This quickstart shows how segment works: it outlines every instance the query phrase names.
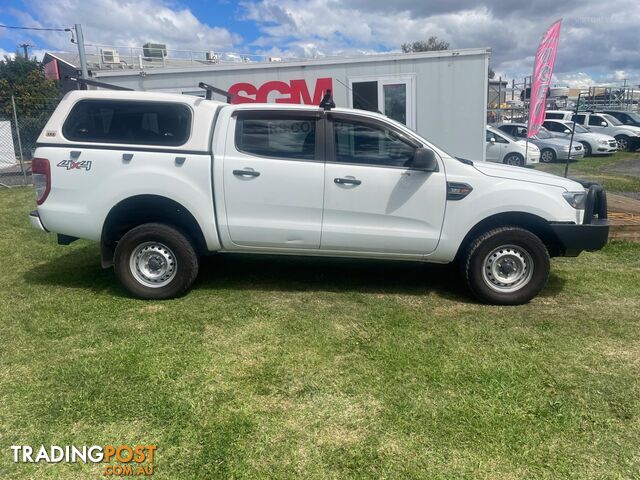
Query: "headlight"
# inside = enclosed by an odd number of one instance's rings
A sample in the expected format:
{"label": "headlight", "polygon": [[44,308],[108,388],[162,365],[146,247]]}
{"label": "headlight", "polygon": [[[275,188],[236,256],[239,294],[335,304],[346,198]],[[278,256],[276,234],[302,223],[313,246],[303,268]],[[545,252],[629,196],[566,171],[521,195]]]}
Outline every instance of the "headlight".
{"label": "headlight", "polygon": [[604,145],[608,145],[608,140],[604,139],[599,139],[598,142],[599,144]]}
{"label": "headlight", "polygon": [[584,209],[586,200],[586,194],[585,190],[580,192],[563,192],[563,196],[568,203],[575,209]]}

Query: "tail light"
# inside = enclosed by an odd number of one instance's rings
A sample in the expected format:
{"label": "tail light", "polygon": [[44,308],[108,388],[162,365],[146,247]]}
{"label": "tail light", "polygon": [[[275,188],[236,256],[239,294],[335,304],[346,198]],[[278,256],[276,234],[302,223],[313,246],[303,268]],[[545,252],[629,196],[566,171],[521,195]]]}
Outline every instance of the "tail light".
{"label": "tail light", "polygon": [[36,201],[37,205],[41,205],[46,200],[51,188],[51,173],[49,160],[41,158],[32,158],[32,178],[36,193]]}

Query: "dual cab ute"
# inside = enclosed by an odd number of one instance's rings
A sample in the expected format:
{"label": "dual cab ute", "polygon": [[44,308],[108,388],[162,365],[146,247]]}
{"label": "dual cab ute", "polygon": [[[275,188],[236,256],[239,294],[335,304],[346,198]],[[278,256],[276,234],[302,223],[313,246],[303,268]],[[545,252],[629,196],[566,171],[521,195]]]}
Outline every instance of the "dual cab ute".
{"label": "dual cab ute", "polygon": [[39,137],[32,168],[38,206],[30,218],[33,225],[43,231],[57,232],[61,245],[82,238],[100,242],[103,268],[112,266],[123,285],[135,296],[150,299],[172,298],[188,290],[197,276],[200,256],[212,253],[257,253],[403,260],[440,263],[458,262],[470,290],[482,301],[500,304],[522,304],[541,291],[549,275],[550,256],[576,255],[582,250],[598,250],[607,242],[606,197],[600,185],[585,186],[564,178],[510,166],[454,158],[404,126],[380,114],[357,110],[281,104],[250,104],[232,105],[191,96],[147,92],[77,91],[66,94]]}

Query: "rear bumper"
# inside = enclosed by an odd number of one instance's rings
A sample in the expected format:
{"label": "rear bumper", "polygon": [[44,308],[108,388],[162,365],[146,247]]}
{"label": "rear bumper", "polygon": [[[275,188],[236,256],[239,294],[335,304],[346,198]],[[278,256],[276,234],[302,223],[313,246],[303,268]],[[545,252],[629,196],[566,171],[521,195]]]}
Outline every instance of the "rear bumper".
{"label": "rear bumper", "polygon": [[29,220],[32,227],[43,232],[48,232],[48,231],[44,226],[40,218],[39,214],[37,210],[36,210],[29,212]]}

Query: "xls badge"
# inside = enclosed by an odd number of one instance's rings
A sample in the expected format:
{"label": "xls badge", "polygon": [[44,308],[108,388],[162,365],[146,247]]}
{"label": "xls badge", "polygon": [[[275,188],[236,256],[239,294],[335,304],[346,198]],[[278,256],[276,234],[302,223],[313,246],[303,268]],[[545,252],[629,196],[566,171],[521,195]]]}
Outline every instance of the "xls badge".
{"label": "xls badge", "polygon": [[76,169],[89,171],[92,165],[92,161],[83,161],[63,160],[57,164],[57,167],[62,167],[67,169],[65,170],[71,170]]}

